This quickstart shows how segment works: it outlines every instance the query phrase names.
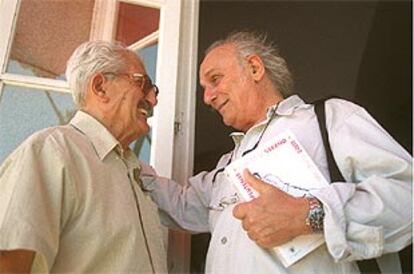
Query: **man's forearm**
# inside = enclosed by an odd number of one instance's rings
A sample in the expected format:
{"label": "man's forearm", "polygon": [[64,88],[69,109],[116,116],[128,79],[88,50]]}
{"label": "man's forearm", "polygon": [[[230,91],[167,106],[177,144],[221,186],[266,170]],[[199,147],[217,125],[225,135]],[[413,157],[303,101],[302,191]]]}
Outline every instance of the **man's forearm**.
{"label": "man's forearm", "polygon": [[19,273],[30,273],[35,253],[34,251],[26,250],[0,250],[0,274]]}

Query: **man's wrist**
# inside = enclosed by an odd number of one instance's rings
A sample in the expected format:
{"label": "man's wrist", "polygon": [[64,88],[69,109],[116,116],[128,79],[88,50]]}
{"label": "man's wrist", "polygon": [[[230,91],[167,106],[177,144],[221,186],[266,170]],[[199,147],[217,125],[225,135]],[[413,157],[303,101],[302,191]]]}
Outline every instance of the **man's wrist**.
{"label": "man's wrist", "polygon": [[310,228],[312,232],[317,233],[319,233],[323,231],[325,213],[321,202],[316,198],[314,197],[310,197],[312,198],[307,198],[307,199],[309,203],[309,211],[305,221],[306,225]]}

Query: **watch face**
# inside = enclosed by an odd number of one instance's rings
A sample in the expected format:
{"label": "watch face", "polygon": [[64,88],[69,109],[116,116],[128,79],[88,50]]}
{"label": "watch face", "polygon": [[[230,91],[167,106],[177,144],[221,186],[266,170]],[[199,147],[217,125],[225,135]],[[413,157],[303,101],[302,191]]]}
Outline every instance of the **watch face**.
{"label": "watch face", "polygon": [[309,201],[309,207],[310,207],[307,219],[306,220],[306,224],[309,225],[314,232],[321,232],[323,229],[324,211],[322,206],[320,202],[315,198],[310,198]]}

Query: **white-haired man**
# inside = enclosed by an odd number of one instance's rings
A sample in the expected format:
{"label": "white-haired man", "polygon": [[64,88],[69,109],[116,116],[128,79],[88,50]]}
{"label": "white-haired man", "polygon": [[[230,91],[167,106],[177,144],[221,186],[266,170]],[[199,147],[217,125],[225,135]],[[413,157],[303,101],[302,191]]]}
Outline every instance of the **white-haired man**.
{"label": "white-haired man", "polygon": [[53,127],[38,131],[21,144],[5,161],[0,168],[0,273],[21,273],[26,272],[47,273],[167,273],[165,250],[156,207],[140,188],[139,172],[143,165],[128,147],[130,143],[148,132],[147,115],[156,104],[158,90],[148,77],[143,63],[136,54],[119,44],[93,40],[80,45],[68,61],[66,73],[78,111],[68,125]]}
{"label": "white-haired man", "polygon": [[[240,131],[232,134],[235,147],[231,152],[222,156],[214,170],[201,173],[191,178],[185,188],[169,180],[146,174],[142,177],[145,186],[159,206],[164,211],[182,228],[195,232],[211,232],[212,235],[207,256],[206,273],[328,273],[360,273],[355,261],[383,256],[379,267],[387,273],[399,273],[398,254],[393,253],[410,244],[412,239],[412,158],[363,108],[345,100],[333,99],[326,102],[327,127],[330,141],[335,159],[346,181],[335,181],[323,189],[312,191],[310,198],[296,198],[246,173],[247,181],[262,195],[250,202],[242,203],[236,194],[237,192],[223,172],[224,168],[232,162],[250,153],[262,144],[288,129],[293,132],[328,181],[329,175],[325,151],[313,105],[305,103],[298,95],[293,95],[293,82],[285,61],[264,37],[245,32],[238,32],[212,45],[208,50],[200,68],[200,82],[204,90],[204,101],[221,115],[224,123]],[[267,249],[284,243],[297,236],[311,233],[323,234],[325,243],[290,267],[285,267],[279,259],[272,256]],[[293,168],[292,172],[302,172]]]}

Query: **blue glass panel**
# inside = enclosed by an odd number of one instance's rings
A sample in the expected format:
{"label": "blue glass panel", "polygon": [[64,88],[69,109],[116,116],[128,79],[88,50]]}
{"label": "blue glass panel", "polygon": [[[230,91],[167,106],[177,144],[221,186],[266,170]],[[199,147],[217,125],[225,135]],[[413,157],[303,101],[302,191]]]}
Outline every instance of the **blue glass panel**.
{"label": "blue glass panel", "polygon": [[145,65],[147,72],[147,73],[155,82],[156,78],[156,66],[157,58],[158,44],[156,44],[145,48],[138,51],[138,54],[142,59]]}
{"label": "blue glass panel", "polygon": [[18,87],[5,86],[0,102],[0,163],[26,138],[36,131],[53,125],[66,124],[71,118],[75,110],[71,95],[62,93],[41,91]]}

